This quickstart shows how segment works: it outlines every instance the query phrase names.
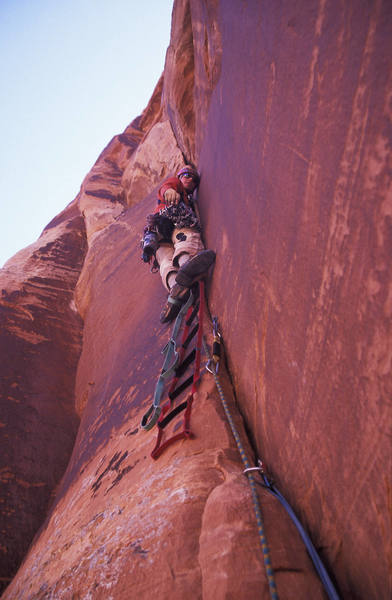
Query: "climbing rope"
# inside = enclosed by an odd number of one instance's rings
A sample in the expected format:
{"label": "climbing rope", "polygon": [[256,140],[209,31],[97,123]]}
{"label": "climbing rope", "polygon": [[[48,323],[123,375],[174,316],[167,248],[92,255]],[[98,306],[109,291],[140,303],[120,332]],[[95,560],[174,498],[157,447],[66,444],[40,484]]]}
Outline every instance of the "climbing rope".
{"label": "climbing rope", "polygon": [[257,464],[260,466],[252,468],[253,471],[258,471],[263,481],[263,483],[256,481],[256,483],[267,490],[278,499],[289,515],[297,529],[304,543],[315,568],[330,600],[339,600],[339,596],[329,575],[309,536],[303,527],[289,503],[268,477],[265,471],[262,461],[260,459]]}
{"label": "climbing rope", "polygon": [[[253,473],[248,470],[252,468],[245,451],[237,429],[234,422],[228,405],[225,398],[223,390],[220,383],[216,368],[211,370],[210,366],[212,361],[219,366],[219,360],[215,360],[210,354],[208,346],[203,336],[203,346],[208,359],[208,369],[214,377],[215,383],[228,421],[238,448],[244,466],[251,490],[252,500],[256,518],[258,531],[270,594],[272,600],[278,600],[278,595],[275,581],[274,572],[272,568],[269,549],[264,531],[264,527],[259,500],[257,492],[256,484]],[[214,357],[220,356],[220,352],[215,345]],[[215,342],[218,342],[214,335]]]}
{"label": "climbing rope", "polygon": [[[257,467],[251,467],[245,452],[239,435],[234,423],[217,374],[219,365],[221,336],[218,329],[216,316],[213,320],[213,354],[212,359],[206,341],[203,337],[203,345],[208,358],[207,369],[213,375],[225,413],[229,423],[245,468],[243,472],[247,477],[251,488],[254,507],[268,581],[272,598],[278,598],[268,548],[266,543],[259,501],[256,488],[256,484],[267,490],[278,499],[289,515],[296,527],[301,537],[328,596],[329,600],[339,600],[339,596],[329,575],[322,561],[308,535],[288,502],[268,477],[260,459]],[[263,483],[254,480],[253,473],[257,473],[262,477]],[[210,368],[213,362],[215,369]]]}

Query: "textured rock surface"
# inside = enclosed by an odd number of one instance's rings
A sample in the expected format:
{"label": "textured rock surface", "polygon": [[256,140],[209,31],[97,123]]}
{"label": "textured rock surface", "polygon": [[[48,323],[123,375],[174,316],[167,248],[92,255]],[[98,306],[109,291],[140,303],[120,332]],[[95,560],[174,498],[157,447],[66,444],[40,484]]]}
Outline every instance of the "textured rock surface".
{"label": "textured rock surface", "polygon": [[[153,186],[183,159],[196,159],[203,174],[199,197],[207,244],[217,251],[217,262],[209,288],[210,307],[220,320],[236,395],[252,442],[303,521],[337,581],[342,598],[390,598],[390,491],[391,303],[390,262],[392,238],[390,63],[392,11],[387,1],[361,5],[361,10],[333,2],[233,3],[177,0],[174,5],[172,37],[163,75],[145,112],[108,145],[83,183],[80,195],[45,234],[62,241],[64,224],[76,219],[84,233],[71,243],[78,268],[71,271],[67,302],[72,296],[87,241],[89,245],[74,300],[84,320],[83,347],[74,383],[75,366],[80,349],[81,321],[72,308],[58,323],[73,338],[55,340],[70,366],[62,403],[52,403],[57,422],[66,404],[70,422],[61,421],[70,441],[75,434],[78,410],[81,421],[71,460],[49,515],[4,598],[184,598],[268,598],[246,480],[209,375],[204,375],[192,419],[195,438],[172,447],[155,463],[149,457],[155,434],[138,431],[141,412],[148,406],[161,363],[160,349],[169,335],[157,320],[165,295],[158,276],[153,277],[139,259],[138,241],[145,217],[154,204]],[[317,598],[322,594],[297,534],[274,498],[262,496],[263,511],[280,598]],[[14,258],[15,270],[2,273],[8,286],[7,311],[20,310],[18,296],[9,295],[39,267],[44,273],[45,258],[31,266],[29,248]],[[65,467],[67,453],[57,446],[58,456],[30,482],[50,481],[51,491]],[[10,452],[5,482],[16,486],[15,465],[23,462],[15,449]],[[49,382],[53,372],[32,381],[27,368],[21,396],[25,402],[27,387]],[[171,150],[165,162],[153,139],[165,140]],[[25,526],[30,496],[20,505],[19,524]],[[34,531],[45,516],[46,498],[40,503]],[[23,499],[25,473],[13,492]],[[6,390],[7,410],[12,408],[12,388]],[[224,385],[233,406],[230,384],[224,374]],[[35,461],[46,457],[40,442]],[[18,562],[26,548],[16,542]],[[16,415],[28,427],[28,412]],[[38,423],[46,411],[36,405]],[[148,164],[151,188],[143,172]],[[34,336],[43,335],[38,321]],[[63,305],[61,292],[53,304]]]}
{"label": "textured rock surface", "polygon": [[73,446],[79,421],[73,400],[75,375],[82,344],[82,321],[77,312],[73,298],[74,287],[79,276],[86,247],[84,223],[76,206],[72,205],[57,220],[57,224],[49,225],[38,241],[16,255],[0,272],[0,342],[1,354],[0,371],[1,421],[0,426],[1,446],[0,481],[1,489],[0,522],[1,541],[0,547],[1,583],[7,582],[16,570],[45,514],[53,491],[65,471]]}
{"label": "textured rock surface", "polygon": [[0,271],[0,298],[1,399],[2,407],[0,434],[2,451],[0,471],[1,492],[0,513],[0,590],[9,582],[45,516],[52,497],[69,461],[79,423],[74,393],[76,370],[82,346],[83,322],[75,301],[75,288],[84,264],[88,263],[88,247],[105,227],[116,220],[126,207],[126,198],[121,184],[124,168],[145,133],[142,123],[151,124],[151,109],[156,110],[154,95],[144,114],[129,125],[123,134],[114,137],[85,179],[75,200],[47,226],[38,241],[16,254]]}
{"label": "textured rock surface", "polygon": [[391,592],[389,577],[391,561],[390,497],[391,455],[391,259],[392,252],[391,125],[391,31],[392,15],[390,2],[363,4],[359,13],[353,6],[322,2],[261,6],[256,2],[221,11],[223,59],[221,76],[212,99],[200,164],[203,174],[200,196],[208,242],[218,253],[210,297],[211,309],[219,314],[223,327],[234,384],[255,443],[282,488],[299,512],[337,578],[344,598],[388,598]]}
{"label": "textured rock surface", "polygon": [[[224,598],[231,594],[238,598],[256,597],[267,590],[249,489],[216,393],[212,375],[204,375],[195,402],[192,418],[193,439],[172,445],[156,462],[149,457],[157,435],[155,431],[143,432],[139,427],[141,416],[149,406],[162,359],[160,351],[168,339],[168,328],[159,325],[159,313],[165,294],[158,276],[152,277],[140,259],[137,244],[141,224],[149,207],[150,200],[133,208],[104,231],[93,246],[99,258],[89,281],[91,299],[85,317],[83,352],[79,364],[76,391],[83,404],[79,409],[83,414],[73,456],[49,519],[31,549],[18,576],[5,594],[5,598],[68,598],[77,593],[79,597],[110,598],[149,597],[156,592],[160,598],[211,597]],[[278,582],[292,591],[284,597],[320,597],[319,585],[297,536],[272,498],[265,498],[265,511],[276,541],[273,550]],[[277,536],[275,523],[281,519],[286,523],[285,537]],[[223,377],[228,400],[233,405],[229,381]]]}
{"label": "textured rock surface", "polygon": [[170,120],[156,123],[150,130],[139,147],[130,160],[124,172],[122,183],[127,192],[127,204],[131,206],[139,202],[151,191],[152,187],[160,183],[163,178],[167,177],[172,173],[178,171],[183,164],[183,155],[179,149],[171,127]]}

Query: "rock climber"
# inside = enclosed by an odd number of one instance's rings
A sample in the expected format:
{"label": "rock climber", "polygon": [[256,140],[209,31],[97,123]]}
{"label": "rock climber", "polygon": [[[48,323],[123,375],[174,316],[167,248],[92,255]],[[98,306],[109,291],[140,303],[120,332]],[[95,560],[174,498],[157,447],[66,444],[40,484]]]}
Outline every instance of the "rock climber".
{"label": "rock climber", "polygon": [[142,243],[143,250],[142,259],[146,262],[150,262],[155,255],[154,264],[160,272],[163,284],[169,293],[167,301],[161,313],[160,318],[161,323],[171,322],[176,316],[182,305],[188,298],[190,288],[196,281],[204,276],[215,259],[215,253],[211,250],[206,250],[201,239],[201,228],[192,196],[200,181],[199,172],[191,165],[186,165],[173,177],[167,179],[158,190],[158,202],[154,213],[148,216]]}

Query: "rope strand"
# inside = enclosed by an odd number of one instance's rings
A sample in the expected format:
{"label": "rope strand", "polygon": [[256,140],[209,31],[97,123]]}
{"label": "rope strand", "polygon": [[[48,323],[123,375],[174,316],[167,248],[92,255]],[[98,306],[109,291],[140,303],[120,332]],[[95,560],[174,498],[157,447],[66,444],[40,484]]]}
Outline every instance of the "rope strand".
{"label": "rope strand", "polygon": [[[322,561],[304,528],[296,516],[291,506],[280,492],[267,477],[263,467],[263,463],[259,459],[257,467],[251,467],[229,409],[216,370],[208,368],[208,364],[212,361],[208,347],[205,339],[203,337],[203,345],[209,361],[207,365],[207,369],[214,377],[224,410],[237,445],[242,460],[245,467],[244,473],[248,478],[252,493],[252,497],[263,555],[270,591],[271,598],[275,599],[278,598],[274,578],[274,573],[271,565],[268,546],[265,537],[260,505],[257,494],[256,485],[260,486],[267,490],[278,499],[287,512],[294,523],[303,541],[319,577],[330,600],[339,600],[339,596],[331,579]],[[253,473],[261,475],[264,483],[255,480]]]}
{"label": "rope strand", "polygon": [[[272,600],[278,600],[278,596],[273,569],[271,564],[269,548],[267,542],[264,530],[264,526],[262,516],[255,480],[251,472],[246,472],[251,490],[252,500],[256,518],[258,533],[260,541],[270,594]],[[252,468],[245,451],[241,440],[235,425],[217,374],[214,370],[211,370],[221,401],[223,407],[235,440],[243,463],[246,469]],[[205,352],[209,360],[211,360],[211,356],[205,339],[203,336],[203,344]]]}

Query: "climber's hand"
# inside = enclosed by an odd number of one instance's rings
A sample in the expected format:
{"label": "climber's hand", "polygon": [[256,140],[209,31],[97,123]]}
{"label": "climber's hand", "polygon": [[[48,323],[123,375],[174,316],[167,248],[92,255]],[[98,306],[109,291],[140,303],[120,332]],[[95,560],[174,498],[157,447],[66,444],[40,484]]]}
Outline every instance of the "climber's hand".
{"label": "climber's hand", "polygon": [[147,247],[144,248],[142,255],[142,259],[145,263],[149,263],[154,253],[152,248],[147,246]]}
{"label": "climber's hand", "polygon": [[164,196],[165,200],[168,205],[177,205],[179,202],[181,197],[180,194],[173,189],[169,188],[164,194]]}

